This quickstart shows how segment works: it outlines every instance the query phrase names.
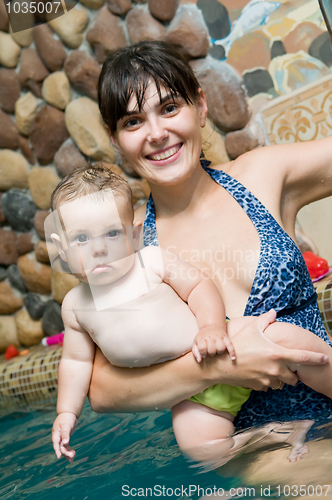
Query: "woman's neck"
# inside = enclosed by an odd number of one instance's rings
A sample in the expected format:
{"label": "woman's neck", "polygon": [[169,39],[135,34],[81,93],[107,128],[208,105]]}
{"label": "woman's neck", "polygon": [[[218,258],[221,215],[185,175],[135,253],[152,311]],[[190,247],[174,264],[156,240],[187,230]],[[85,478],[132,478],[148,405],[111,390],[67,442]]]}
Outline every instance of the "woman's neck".
{"label": "woman's neck", "polygon": [[191,176],[176,184],[166,186],[154,184],[150,184],[151,193],[155,206],[155,210],[159,217],[166,216],[168,217],[176,215],[181,212],[188,211],[193,212],[200,204],[202,199],[207,197],[215,189],[216,185],[200,164],[191,175]]}

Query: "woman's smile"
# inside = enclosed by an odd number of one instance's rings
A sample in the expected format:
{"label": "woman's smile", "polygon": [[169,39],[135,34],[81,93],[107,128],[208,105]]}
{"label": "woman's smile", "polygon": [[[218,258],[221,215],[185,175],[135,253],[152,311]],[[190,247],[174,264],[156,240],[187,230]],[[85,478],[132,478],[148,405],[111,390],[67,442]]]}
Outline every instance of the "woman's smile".
{"label": "woman's smile", "polygon": [[176,144],[178,145],[168,147],[153,153],[146,156],[146,158],[150,161],[155,165],[160,166],[166,165],[171,162],[177,160],[181,153],[181,148],[182,150],[183,143]]}

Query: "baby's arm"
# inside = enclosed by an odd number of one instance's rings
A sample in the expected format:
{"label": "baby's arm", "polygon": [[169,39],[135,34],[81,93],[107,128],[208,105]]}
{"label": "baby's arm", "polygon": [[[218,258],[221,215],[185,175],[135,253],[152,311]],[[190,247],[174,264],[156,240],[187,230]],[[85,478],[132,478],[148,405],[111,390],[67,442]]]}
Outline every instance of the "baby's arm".
{"label": "baby's arm", "polygon": [[57,410],[58,416],[53,424],[52,437],[53,446],[58,459],[63,455],[71,462],[72,462],[76,452],[69,447],[69,440],[76,427],[78,418],[81,412],[84,401],[88,391],[91,376],[95,347],[93,342],[87,332],[81,328],[72,307],[72,298],[70,292],[65,298],[62,305],[62,315],[65,328],[65,332],[62,356],[59,367],[58,382],[58,391]]}
{"label": "baby's arm", "polygon": [[204,273],[186,262],[179,259],[176,255],[164,250],[159,249],[162,253],[164,272],[163,281],[171,286],[183,300],[187,303],[197,320],[199,331],[194,340],[192,351],[197,361],[199,362],[208,355],[212,356],[223,353],[227,349],[233,361],[235,358],[235,351],[233,345],[228,336],[226,330],[226,315],[223,301],[219,291],[211,279]]}

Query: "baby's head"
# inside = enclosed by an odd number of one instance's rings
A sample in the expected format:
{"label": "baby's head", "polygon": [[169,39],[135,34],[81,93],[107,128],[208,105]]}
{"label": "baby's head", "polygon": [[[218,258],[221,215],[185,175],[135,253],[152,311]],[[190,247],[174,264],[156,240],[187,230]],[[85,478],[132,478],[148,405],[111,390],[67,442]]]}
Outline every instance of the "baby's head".
{"label": "baby's head", "polygon": [[134,215],[131,190],[128,184],[124,179],[113,172],[107,164],[101,162],[94,165],[76,169],[59,183],[52,195],[51,204],[54,220],[54,231],[51,236],[63,261],[67,262],[71,272],[81,280],[94,285],[102,285],[111,283],[119,279],[130,270],[133,264],[133,255],[138,249],[141,224],[134,224]]}

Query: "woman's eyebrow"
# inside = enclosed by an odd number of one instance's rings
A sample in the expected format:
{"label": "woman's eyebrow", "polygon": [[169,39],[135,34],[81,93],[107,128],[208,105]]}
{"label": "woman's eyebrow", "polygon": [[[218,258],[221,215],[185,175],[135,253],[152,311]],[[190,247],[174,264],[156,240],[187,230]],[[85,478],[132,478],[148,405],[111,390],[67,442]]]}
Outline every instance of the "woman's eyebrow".
{"label": "woman's eyebrow", "polygon": [[[175,99],[179,97],[179,94],[174,94],[168,93],[160,99],[158,106],[160,106],[166,103],[167,102],[174,102]],[[125,116],[124,114],[124,118],[138,114],[140,112],[135,105],[135,108],[132,110],[127,110]]]}

